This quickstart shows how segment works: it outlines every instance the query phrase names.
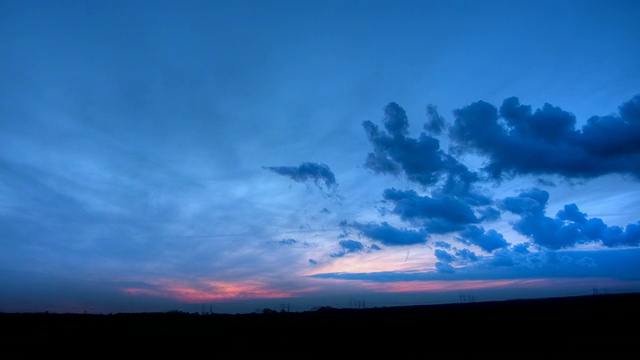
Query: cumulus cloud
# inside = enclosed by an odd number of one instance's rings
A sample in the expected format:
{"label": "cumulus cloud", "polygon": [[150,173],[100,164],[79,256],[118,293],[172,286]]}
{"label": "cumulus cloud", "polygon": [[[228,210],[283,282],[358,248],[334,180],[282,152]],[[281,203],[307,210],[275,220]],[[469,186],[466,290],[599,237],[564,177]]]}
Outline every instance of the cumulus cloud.
{"label": "cumulus cloud", "polygon": [[426,109],[427,117],[427,121],[424,125],[424,130],[431,134],[438,135],[442,134],[445,129],[446,125],[445,119],[439,113],[435,105],[429,104]]}
{"label": "cumulus cloud", "polygon": [[472,208],[466,203],[455,197],[445,195],[437,197],[421,196],[412,190],[406,191],[402,191],[391,188],[384,191],[383,196],[386,201],[394,205],[392,212],[400,216],[402,220],[407,221],[415,225],[422,226],[431,233],[445,233],[462,230],[466,224],[475,223],[479,222]]}
{"label": "cumulus cloud", "polygon": [[468,245],[476,245],[489,254],[495,250],[505,248],[509,246],[509,243],[504,239],[503,235],[492,229],[485,232],[484,227],[471,225],[464,230],[460,232],[460,236],[456,240]]}
{"label": "cumulus cloud", "polygon": [[452,246],[448,243],[443,241],[437,241],[433,244],[437,247],[446,249],[450,249],[451,247]]}
{"label": "cumulus cloud", "polygon": [[530,245],[529,243],[521,243],[513,246],[512,249],[515,252],[520,254],[524,254],[529,253],[529,251],[528,249]]}
{"label": "cumulus cloud", "polygon": [[492,257],[488,259],[489,265],[496,267],[512,267],[516,265],[514,258],[517,255],[505,248],[503,248],[494,253]]}
{"label": "cumulus cloud", "polygon": [[437,272],[442,273],[448,273],[446,274],[452,273],[455,271],[454,267],[450,264],[446,262],[436,262],[435,265]]}
{"label": "cumulus cloud", "polygon": [[445,251],[440,249],[436,249],[434,253],[437,259],[443,262],[448,263],[452,262],[455,260],[455,256],[454,256],[449,253]]}
{"label": "cumulus cloud", "polygon": [[462,260],[467,261],[474,262],[479,260],[478,256],[472,251],[468,249],[459,249],[461,250],[456,250],[456,254],[455,252],[456,257]]}
{"label": "cumulus cloud", "polygon": [[[621,227],[607,225],[599,218],[589,218],[574,204],[568,204],[554,218],[545,215],[549,192],[535,188],[501,200],[498,204],[478,186],[490,181],[521,175],[536,175],[540,184],[549,182],[540,176],[558,175],[570,178],[591,178],[610,173],[624,173],[640,176],[640,95],[619,106],[618,114],[591,118],[579,129],[574,114],[547,103],[536,111],[513,97],[505,99],[499,108],[484,101],[478,101],[454,111],[454,123],[448,124],[433,105],[427,106],[427,120],[419,136],[410,136],[408,115],[399,104],[392,102],[385,105],[380,126],[371,121],[364,121],[362,125],[372,148],[363,165],[376,174],[401,175],[421,188],[421,192],[389,188],[383,191],[383,213],[391,213],[417,230],[396,228],[386,223],[352,223],[347,226],[359,231],[361,235],[390,246],[424,244],[432,234],[458,233],[455,239],[464,245],[475,246],[495,256],[495,261],[508,266],[509,260],[499,252],[511,246],[501,233],[481,226],[500,218],[503,211],[520,216],[512,225],[517,232],[529,238],[531,243],[514,246],[513,253],[527,254],[529,245],[555,250],[569,248],[580,244],[599,242],[607,247],[638,246],[640,242],[640,222]],[[486,165],[478,172],[471,170],[457,158],[471,152],[484,156]],[[430,135],[443,135],[445,128],[452,143],[448,153],[442,150],[438,139]],[[478,258],[472,253],[460,253],[469,261]]]}
{"label": "cumulus cloud", "polygon": [[440,149],[440,143],[438,139],[423,132],[416,138],[408,137],[408,119],[403,108],[393,101],[384,108],[383,124],[385,129],[381,129],[371,121],[364,121],[362,125],[373,148],[373,152],[368,154],[364,166],[378,174],[406,175],[407,179],[422,186],[431,186],[438,185],[438,192],[467,199],[480,203],[487,203],[488,199],[474,190],[473,184],[479,180],[478,175],[470,170],[455,158]]}
{"label": "cumulus cloud", "polygon": [[635,246],[640,245],[640,222],[627,225],[625,229],[618,226],[608,226],[600,218],[588,218],[585,213],[580,212],[576,204],[567,204],[552,218],[545,215],[545,210],[549,196],[548,192],[536,188],[522,192],[518,196],[505,198],[501,204],[502,208],[520,216],[520,219],[513,224],[513,228],[519,233],[528,237],[537,245],[549,249],[557,249],[568,248],[580,244],[598,242],[608,247]]}
{"label": "cumulus cloud", "polygon": [[577,129],[575,115],[548,103],[533,112],[531,106],[521,104],[517,97],[506,98],[499,109],[484,101],[475,102],[454,112],[455,120],[449,131],[450,138],[455,144],[455,148],[458,153],[475,152],[488,157],[488,164],[482,169],[494,179],[522,174],[555,174],[570,178],[592,178],[611,173],[630,174],[640,179],[640,94],[619,106],[619,115],[597,116],[590,117],[581,129]]}
{"label": "cumulus cloud", "polygon": [[359,231],[364,236],[388,246],[397,246],[421,244],[426,243],[429,237],[426,231],[420,230],[400,229],[392,226],[386,222],[378,223],[363,223],[355,222],[349,223],[343,222],[342,226],[350,227]]}
{"label": "cumulus cloud", "polygon": [[339,243],[340,247],[341,247],[341,251],[336,253],[331,254],[330,256],[335,258],[340,257],[342,257],[347,254],[352,253],[359,252],[363,250],[364,246],[361,242],[349,239],[345,240],[341,240]]}
{"label": "cumulus cloud", "polygon": [[322,189],[322,185],[324,185],[324,189],[329,190],[335,190],[338,185],[334,174],[326,164],[309,162],[305,162],[298,166],[284,166],[262,167],[266,169],[287,177],[297,182],[303,183],[311,181],[312,182]]}

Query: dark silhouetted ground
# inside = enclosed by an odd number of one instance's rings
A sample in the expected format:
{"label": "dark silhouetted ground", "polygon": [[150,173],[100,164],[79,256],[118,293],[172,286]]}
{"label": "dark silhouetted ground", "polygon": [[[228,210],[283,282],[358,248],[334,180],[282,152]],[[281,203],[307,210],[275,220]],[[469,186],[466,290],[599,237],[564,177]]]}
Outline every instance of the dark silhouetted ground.
{"label": "dark silhouetted ground", "polygon": [[173,358],[178,359],[506,359],[640,359],[640,294],[604,295],[542,299],[360,309],[322,309],[299,313],[276,312],[249,314],[221,314],[203,315],[182,312],[93,315],[80,314],[10,313],[0,314],[2,333],[0,359],[26,358],[139,359]]}

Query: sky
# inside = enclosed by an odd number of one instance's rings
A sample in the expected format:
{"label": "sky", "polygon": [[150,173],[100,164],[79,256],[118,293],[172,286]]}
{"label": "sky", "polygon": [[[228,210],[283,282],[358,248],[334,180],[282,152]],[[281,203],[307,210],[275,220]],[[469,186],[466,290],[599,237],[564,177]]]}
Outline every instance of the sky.
{"label": "sky", "polygon": [[182,311],[241,313],[266,309],[304,311],[322,307],[373,307],[567,296],[640,291],[640,46],[639,1],[536,0],[370,1],[297,0],[182,1],[154,0],[69,1],[0,0],[0,312],[83,312],[94,313]]}

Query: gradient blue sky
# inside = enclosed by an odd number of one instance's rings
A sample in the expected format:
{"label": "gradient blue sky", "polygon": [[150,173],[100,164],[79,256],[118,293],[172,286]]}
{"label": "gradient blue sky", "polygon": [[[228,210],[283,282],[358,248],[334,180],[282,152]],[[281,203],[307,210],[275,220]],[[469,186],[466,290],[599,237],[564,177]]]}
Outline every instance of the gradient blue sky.
{"label": "gradient blue sky", "polygon": [[68,1],[0,0],[0,311],[113,312],[184,310],[190,311],[245,312],[268,307],[302,311],[318,306],[380,306],[591,294],[640,291],[640,3],[636,1],[487,1],[310,1]]}

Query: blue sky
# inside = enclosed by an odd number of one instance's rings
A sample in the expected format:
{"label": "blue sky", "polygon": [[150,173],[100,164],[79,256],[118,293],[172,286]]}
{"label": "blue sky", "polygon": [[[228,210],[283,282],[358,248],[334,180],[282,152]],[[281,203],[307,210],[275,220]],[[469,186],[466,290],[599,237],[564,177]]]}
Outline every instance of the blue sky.
{"label": "blue sky", "polygon": [[235,312],[282,306],[301,311],[317,306],[379,306],[589,294],[593,292],[627,292],[640,290],[640,67],[640,7],[637,1],[310,1],[0,1],[0,311],[109,312],[183,310]]}

